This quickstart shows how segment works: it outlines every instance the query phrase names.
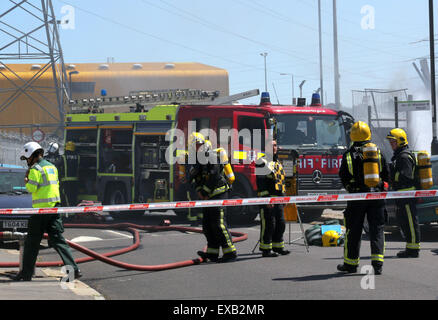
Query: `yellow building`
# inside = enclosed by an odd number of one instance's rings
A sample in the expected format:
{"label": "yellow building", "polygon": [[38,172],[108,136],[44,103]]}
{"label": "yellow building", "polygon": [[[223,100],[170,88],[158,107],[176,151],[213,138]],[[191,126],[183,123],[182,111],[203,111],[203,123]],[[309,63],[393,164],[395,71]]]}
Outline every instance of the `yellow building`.
{"label": "yellow building", "polygon": [[[70,82],[72,90],[71,95],[73,99],[88,97],[100,97],[103,88],[106,92],[108,97],[127,95],[133,91],[172,89],[195,89],[219,91],[221,96],[229,96],[229,89],[228,72],[223,69],[198,63],[149,63],[85,63],[65,64],[67,77],[66,81]],[[59,113],[56,102],[56,95],[53,89],[53,74],[50,68],[41,75],[32,85],[39,93],[35,90],[26,91],[28,95],[22,94],[8,106],[6,105],[13,94],[17,94],[17,86],[22,87],[25,81],[31,80],[37,72],[44,70],[45,64],[10,64],[5,67],[0,64],[0,125],[31,125],[40,124],[44,131],[44,124],[54,124],[59,122]],[[23,132],[28,134],[30,130],[26,128]],[[46,131],[53,131],[49,127]]]}

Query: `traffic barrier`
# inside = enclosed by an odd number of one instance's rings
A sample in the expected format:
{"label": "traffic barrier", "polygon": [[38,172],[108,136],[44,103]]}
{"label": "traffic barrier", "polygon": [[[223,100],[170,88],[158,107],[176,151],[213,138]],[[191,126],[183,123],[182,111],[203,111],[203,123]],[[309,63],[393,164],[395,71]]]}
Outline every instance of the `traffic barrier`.
{"label": "traffic barrier", "polygon": [[37,214],[73,214],[93,212],[133,211],[148,210],[172,210],[186,208],[221,207],[228,206],[241,206],[296,203],[294,204],[307,203],[330,202],[360,201],[358,200],[393,200],[405,198],[414,198],[437,197],[438,190],[416,190],[412,191],[396,191],[380,192],[358,193],[336,194],[326,195],[271,197],[216,200],[183,201],[177,202],[145,203],[110,205],[70,207],[40,208],[28,208],[0,209],[0,215]]}

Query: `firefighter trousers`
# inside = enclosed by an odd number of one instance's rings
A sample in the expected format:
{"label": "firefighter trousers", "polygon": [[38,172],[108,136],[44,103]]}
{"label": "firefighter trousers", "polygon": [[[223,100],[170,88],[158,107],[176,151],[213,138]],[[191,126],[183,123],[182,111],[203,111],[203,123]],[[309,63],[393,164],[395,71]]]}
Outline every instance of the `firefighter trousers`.
{"label": "firefighter trousers", "polygon": [[[226,225],[225,216],[225,207],[208,207],[203,209],[203,213],[202,224],[203,232],[207,240],[207,253],[214,257],[218,257],[219,255],[220,247],[222,247],[223,254],[236,254],[236,249],[233,243],[231,235]],[[228,199],[228,192],[225,192],[210,199],[210,200],[217,199]]]}
{"label": "firefighter trousers", "polygon": [[268,208],[268,206],[262,206],[260,213],[261,224],[260,235],[260,244],[259,249],[262,251],[269,251],[274,248],[275,249],[280,249],[284,248],[284,244],[283,235],[285,230],[284,205],[274,205],[273,208]]}
{"label": "firefighter trousers", "polygon": [[358,266],[360,259],[360,250],[362,233],[365,216],[366,216],[369,227],[369,235],[371,250],[371,260],[373,265],[379,266],[383,265],[384,257],[384,248],[385,244],[384,237],[385,211],[385,204],[383,200],[352,201],[348,202],[346,210],[344,212],[344,224],[346,228],[344,247],[344,264],[348,264],[354,266]]}
{"label": "firefighter trousers", "polygon": [[418,218],[416,206],[416,199],[412,198],[413,199],[402,199],[396,200],[396,216],[401,229],[405,236],[406,240],[406,249],[409,251],[420,251],[420,231]]}
{"label": "firefighter trousers", "polygon": [[44,232],[47,232],[49,238],[48,241],[49,246],[54,248],[61,258],[65,265],[69,265],[73,267],[74,271],[78,271],[79,269],[72,255],[70,248],[62,234],[64,231],[62,220],[59,214],[47,214],[42,215],[35,215],[30,218],[28,228],[28,233],[25,240],[23,258],[23,262],[22,275],[25,277],[31,277],[33,274],[36,261],[39,252],[39,248]]}

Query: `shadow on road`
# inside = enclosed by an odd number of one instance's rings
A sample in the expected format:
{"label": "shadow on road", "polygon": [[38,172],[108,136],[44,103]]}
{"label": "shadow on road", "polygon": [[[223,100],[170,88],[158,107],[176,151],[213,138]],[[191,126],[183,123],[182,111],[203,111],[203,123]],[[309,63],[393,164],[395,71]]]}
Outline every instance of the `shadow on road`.
{"label": "shadow on road", "polygon": [[312,275],[301,277],[278,278],[274,278],[271,280],[276,281],[294,281],[298,282],[305,281],[319,281],[326,280],[334,278],[339,278],[349,276],[347,277],[358,276],[362,276],[364,275],[359,273],[353,274],[348,274],[342,273],[337,273],[324,274],[316,275]]}

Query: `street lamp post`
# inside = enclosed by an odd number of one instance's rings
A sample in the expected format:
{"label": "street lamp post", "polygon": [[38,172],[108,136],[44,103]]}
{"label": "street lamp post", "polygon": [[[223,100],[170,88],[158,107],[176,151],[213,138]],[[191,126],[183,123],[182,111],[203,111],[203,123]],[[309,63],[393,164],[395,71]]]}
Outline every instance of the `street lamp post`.
{"label": "street lamp post", "polygon": [[300,98],[302,98],[302,88],[304,84],[306,81],[307,80],[303,80],[299,86],[300,90]]}
{"label": "street lamp post", "polygon": [[265,79],[265,92],[267,92],[268,91],[267,86],[267,75],[266,60],[266,56],[269,54],[265,52],[264,53],[260,53],[260,55],[264,57],[264,63]]}
{"label": "street lamp post", "polygon": [[295,99],[294,94],[294,75],[289,73],[280,73],[280,75],[290,75],[292,79],[292,104],[294,104],[294,97]]}

